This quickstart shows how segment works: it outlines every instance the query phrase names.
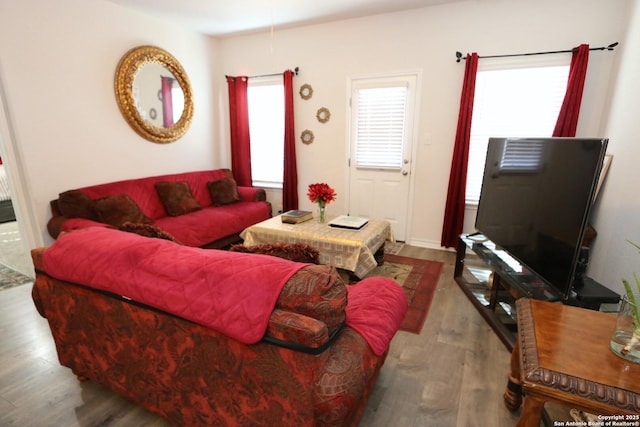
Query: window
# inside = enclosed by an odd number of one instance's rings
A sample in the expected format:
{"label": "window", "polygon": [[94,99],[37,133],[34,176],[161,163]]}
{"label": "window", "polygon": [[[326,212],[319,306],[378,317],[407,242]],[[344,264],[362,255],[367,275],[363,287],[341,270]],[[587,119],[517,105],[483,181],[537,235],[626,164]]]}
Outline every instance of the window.
{"label": "window", "polygon": [[[502,65],[498,63],[483,64],[477,73],[471,133],[466,192],[466,204],[475,206],[479,200],[486,156],[487,145],[489,137],[548,137],[552,135],[566,90],[570,58],[563,58],[552,63],[534,63]],[[516,168],[535,169],[539,160],[539,147],[529,147],[513,146],[503,161],[503,166],[512,170]]]}
{"label": "window", "polygon": [[251,149],[251,164],[253,185],[259,187],[282,188],[284,159],[284,85],[280,76],[274,80],[259,79],[254,82],[250,80],[248,87],[248,102]]}
{"label": "window", "polygon": [[357,114],[355,132],[356,143],[355,160],[357,167],[363,167],[393,169],[399,170],[402,166],[403,152],[403,144],[405,133],[405,123],[407,96],[407,87],[405,83],[397,86],[363,88],[357,89],[356,102],[356,108]]}
{"label": "window", "polygon": [[185,103],[183,90],[175,79],[172,83],[171,94],[172,106],[172,110],[175,123],[181,117],[184,110],[184,105]]}

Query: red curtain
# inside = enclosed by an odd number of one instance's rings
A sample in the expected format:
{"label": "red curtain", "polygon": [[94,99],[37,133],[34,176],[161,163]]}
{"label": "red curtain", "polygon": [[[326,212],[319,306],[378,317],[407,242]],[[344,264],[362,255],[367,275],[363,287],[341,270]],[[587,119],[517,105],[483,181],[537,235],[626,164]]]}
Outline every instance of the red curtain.
{"label": "red curtain", "polygon": [[294,110],[293,105],[294,100],[293,89],[293,72],[287,69],[284,74],[285,116],[284,143],[284,159],[283,182],[283,212],[294,209],[298,209],[297,173],[297,169],[295,145]]}
{"label": "red curtain", "polygon": [[566,93],[552,137],[575,137],[586,74],[589,55],[589,44],[582,44],[573,50]]}
{"label": "red curtain", "polygon": [[248,99],[247,95],[248,77],[244,76],[235,77],[227,76],[229,95],[230,128],[231,146],[231,159],[233,176],[239,186],[252,186],[251,162],[250,139],[248,109]]}
{"label": "red curtain", "polygon": [[161,76],[161,85],[163,116],[163,124],[164,128],[170,128],[174,123],[172,107],[172,88],[174,79],[170,77]]}
{"label": "red curtain", "polygon": [[477,53],[467,54],[465,68],[465,73],[462,91],[454,150],[450,174],[441,241],[441,246],[457,248],[459,237],[462,232],[465,208],[466,184],[473,107],[478,59]]}

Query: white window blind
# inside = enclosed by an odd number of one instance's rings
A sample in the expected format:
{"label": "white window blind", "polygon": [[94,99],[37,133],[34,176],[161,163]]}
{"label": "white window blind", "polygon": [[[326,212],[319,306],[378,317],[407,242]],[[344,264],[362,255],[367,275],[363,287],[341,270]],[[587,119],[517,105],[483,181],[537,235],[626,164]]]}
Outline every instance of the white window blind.
{"label": "white window blind", "polygon": [[[569,65],[538,66],[523,67],[518,68],[485,70],[477,73],[471,133],[466,192],[466,203],[472,205],[477,204],[480,197],[488,141],[490,137],[548,137],[552,134],[566,90]],[[511,168],[535,167],[536,160],[535,147],[529,147],[531,151],[525,154],[522,147],[514,147],[503,161]],[[529,159],[517,159],[513,156],[525,156]],[[519,167],[513,164],[519,162]]]}
{"label": "white window blind", "polygon": [[277,81],[264,80],[250,81],[247,92],[251,151],[251,164],[253,185],[258,187],[281,188],[283,179],[284,155],[284,89],[281,76]]}
{"label": "white window blind", "polygon": [[500,167],[501,171],[510,172],[520,172],[535,171],[539,170],[542,164],[543,148],[544,143],[542,141],[522,140],[508,140],[505,145],[501,158]]}
{"label": "white window blind", "polygon": [[362,88],[357,90],[356,148],[355,159],[357,167],[368,168],[399,169],[402,167],[403,145],[405,133],[405,124],[407,97],[407,85],[386,87]]}

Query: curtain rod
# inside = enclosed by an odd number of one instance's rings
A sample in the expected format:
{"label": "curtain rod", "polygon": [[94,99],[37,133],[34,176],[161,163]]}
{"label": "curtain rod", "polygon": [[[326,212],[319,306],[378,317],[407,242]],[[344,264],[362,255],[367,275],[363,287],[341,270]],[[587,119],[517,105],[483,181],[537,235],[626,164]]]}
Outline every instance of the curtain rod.
{"label": "curtain rod", "polygon": [[[514,57],[522,56],[541,55],[549,54],[566,53],[570,53],[574,51],[574,48],[569,50],[550,51],[542,52],[525,53],[515,54],[496,55],[488,56],[478,56],[478,58],[491,58]],[[607,50],[612,51],[620,43],[616,42],[604,47],[589,48],[590,51],[601,50]],[[463,57],[462,52],[456,51],[456,62],[460,62],[462,60],[466,60],[466,57]]]}
{"label": "curtain rod", "polygon": [[[272,73],[270,74],[266,74],[250,76],[247,76],[247,78],[254,78],[269,77],[282,75],[284,73]],[[299,67],[295,67],[293,71],[294,71],[294,75],[298,75],[299,71]],[[231,76],[225,75],[225,78],[227,78]]]}

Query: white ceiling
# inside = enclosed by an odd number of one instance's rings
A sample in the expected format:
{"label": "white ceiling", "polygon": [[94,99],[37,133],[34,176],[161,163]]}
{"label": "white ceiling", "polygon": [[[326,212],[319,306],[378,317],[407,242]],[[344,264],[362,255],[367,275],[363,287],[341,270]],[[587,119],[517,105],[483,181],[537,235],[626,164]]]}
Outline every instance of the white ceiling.
{"label": "white ceiling", "polygon": [[109,0],[111,2],[184,25],[195,31],[215,36],[226,36],[239,33],[291,27],[412,9],[439,4],[456,2],[462,0]]}

